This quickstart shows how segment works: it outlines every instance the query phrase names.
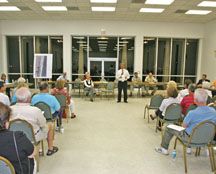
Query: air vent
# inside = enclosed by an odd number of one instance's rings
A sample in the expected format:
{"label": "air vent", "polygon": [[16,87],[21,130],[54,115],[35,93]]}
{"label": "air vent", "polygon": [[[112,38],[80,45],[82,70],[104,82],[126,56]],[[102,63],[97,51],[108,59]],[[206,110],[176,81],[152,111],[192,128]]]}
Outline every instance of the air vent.
{"label": "air vent", "polygon": [[68,11],[78,11],[79,9],[79,7],[71,6],[72,7],[67,7]]}
{"label": "air vent", "polygon": [[186,13],[188,11],[186,10],[178,10],[176,11],[175,12],[175,13],[182,14]]}
{"label": "air vent", "polygon": [[132,0],[132,3],[144,3],[146,1],[144,0]]}
{"label": "air vent", "polygon": [[26,6],[18,6],[18,8],[22,11],[28,11],[32,9]]}

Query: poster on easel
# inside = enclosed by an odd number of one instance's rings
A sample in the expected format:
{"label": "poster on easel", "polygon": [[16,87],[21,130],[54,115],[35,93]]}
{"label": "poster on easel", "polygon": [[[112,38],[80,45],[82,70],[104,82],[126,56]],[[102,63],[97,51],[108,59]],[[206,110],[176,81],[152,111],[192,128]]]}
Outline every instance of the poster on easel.
{"label": "poster on easel", "polygon": [[52,77],[52,66],[53,58],[53,54],[35,54],[34,57],[34,78],[39,78],[37,79],[44,78],[51,79]]}

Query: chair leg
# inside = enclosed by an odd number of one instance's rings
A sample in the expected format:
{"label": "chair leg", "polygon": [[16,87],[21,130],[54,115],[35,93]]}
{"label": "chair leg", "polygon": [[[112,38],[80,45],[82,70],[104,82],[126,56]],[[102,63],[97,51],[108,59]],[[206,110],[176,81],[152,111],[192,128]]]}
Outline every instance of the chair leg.
{"label": "chair leg", "polygon": [[145,105],[144,112],[144,118],[145,120],[146,113],[146,109],[147,107]]}
{"label": "chair leg", "polygon": [[35,160],[37,164],[37,172],[39,172],[39,146],[38,145],[34,147],[36,148]]}
{"label": "chair leg", "polygon": [[208,146],[209,156],[211,166],[211,170],[214,171],[214,167],[212,155],[212,150],[210,146]]}
{"label": "chair leg", "polygon": [[216,169],[215,158],[213,146],[211,146],[212,158],[213,166],[215,174],[216,173]]}
{"label": "chair leg", "polygon": [[159,118],[157,117],[156,123],[156,127],[155,131],[157,134],[157,127],[159,123]]}
{"label": "chair leg", "polygon": [[197,158],[198,154],[198,148],[196,148],[195,155]]}
{"label": "chair leg", "polygon": [[186,151],[186,147],[187,146],[183,145],[183,149],[184,163],[185,169],[185,173],[187,173],[187,162]]}
{"label": "chair leg", "polygon": [[150,122],[149,117],[149,108],[147,108],[148,114],[148,124]]}
{"label": "chair leg", "polygon": [[174,150],[176,150],[178,138],[176,138],[174,144]]}
{"label": "chair leg", "polygon": [[41,142],[41,146],[42,152],[42,156],[44,156],[44,143],[42,139]]}

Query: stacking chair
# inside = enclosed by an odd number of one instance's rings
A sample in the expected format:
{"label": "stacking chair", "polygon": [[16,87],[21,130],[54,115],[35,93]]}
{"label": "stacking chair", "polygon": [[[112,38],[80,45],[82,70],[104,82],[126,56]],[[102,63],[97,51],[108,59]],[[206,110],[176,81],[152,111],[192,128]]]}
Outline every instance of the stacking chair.
{"label": "stacking chair", "polygon": [[149,110],[157,110],[160,106],[164,98],[162,95],[157,95],[159,94],[152,96],[151,101],[150,99],[150,104],[149,105],[147,104],[144,109],[144,120],[146,115],[146,109],[148,113],[148,124],[149,122]]}
{"label": "stacking chair", "polygon": [[13,166],[10,161],[5,158],[1,156],[0,157],[0,170],[1,174],[15,174],[15,170]]}
{"label": "stacking chair", "polygon": [[[181,105],[176,103],[172,103],[174,104],[169,105],[167,108],[164,116],[162,120],[160,117],[157,117],[156,128],[156,133],[157,131],[157,124],[158,126],[160,121],[162,125],[166,123],[169,124],[179,124],[180,119],[181,121],[182,116],[182,112]],[[162,134],[162,129],[161,132]]]}
{"label": "stacking chair", "polygon": [[68,112],[66,112],[66,109],[68,108],[67,103],[67,99],[65,95],[60,94],[56,94],[55,96],[59,103],[61,107],[61,111],[60,112],[62,118],[63,115],[65,111],[66,113],[66,116],[67,122],[68,124],[69,116]]}
{"label": "stacking chair", "polygon": [[106,89],[101,90],[101,96],[102,98],[103,94],[107,96],[108,99],[108,96],[114,96],[112,97],[116,96],[114,94],[114,90],[115,84],[112,82],[108,82],[106,88]]}
{"label": "stacking chair", "polygon": [[19,131],[23,132],[26,136],[32,143],[33,144],[34,144],[37,149],[37,152],[35,157],[37,164],[37,171],[39,171],[39,151],[38,146],[40,142],[36,142],[35,136],[33,128],[31,124],[25,120],[19,119],[15,119],[9,122],[9,130],[14,131]]}
{"label": "stacking chair", "polygon": [[208,147],[210,160],[211,166],[212,171],[215,171],[215,161],[213,147],[212,143],[214,138],[216,129],[216,125],[212,122],[208,121],[204,121],[204,122],[199,123],[193,130],[188,140],[184,140],[180,137],[177,137],[175,141],[174,149],[176,149],[177,141],[179,141],[183,146],[183,153],[184,159],[185,173],[187,173],[187,163],[186,152],[186,148],[190,147],[195,148]]}

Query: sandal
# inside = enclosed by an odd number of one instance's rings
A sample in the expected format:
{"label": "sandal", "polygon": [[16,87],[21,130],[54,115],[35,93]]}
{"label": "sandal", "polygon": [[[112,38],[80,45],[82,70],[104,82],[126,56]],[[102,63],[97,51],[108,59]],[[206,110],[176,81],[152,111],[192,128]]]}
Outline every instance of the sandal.
{"label": "sandal", "polygon": [[53,150],[48,150],[47,152],[47,156],[51,156],[52,155],[58,151],[58,147],[53,146]]}
{"label": "sandal", "polygon": [[77,115],[73,114],[71,115],[71,119],[76,118],[76,116]]}

